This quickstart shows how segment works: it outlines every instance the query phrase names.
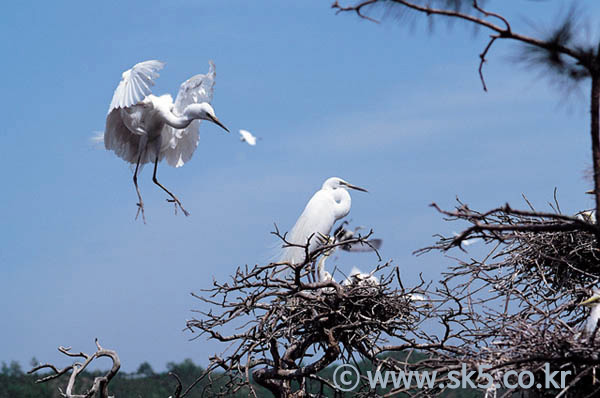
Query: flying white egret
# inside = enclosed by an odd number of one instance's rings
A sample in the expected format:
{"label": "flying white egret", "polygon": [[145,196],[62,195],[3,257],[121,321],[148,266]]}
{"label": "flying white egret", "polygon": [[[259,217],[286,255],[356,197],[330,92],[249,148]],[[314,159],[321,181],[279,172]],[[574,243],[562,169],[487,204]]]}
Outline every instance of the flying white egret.
{"label": "flying white egret", "polygon": [[[584,330],[584,334],[588,336],[592,335],[598,326],[598,322],[600,321],[600,291],[595,291],[591,297],[584,301],[579,304],[585,306],[592,308],[586,322]],[[600,329],[597,335],[600,336]]]}
{"label": "flying white egret", "polygon": [[255,146],[256,145],[257,137],[253,136],[250,132],[246,130],[241,129],[239,130],[240,136],[240,140],[247,143],[251,146]]}
{"label": "flying white egret", "polygon": [[[308,203],[294,226],[286,237],[287,241],[293,244],[300,245],[306,245],[309,238],[311,237],[309,245],[309,253],[319,247],[322,243],[318,238],[319,234],[324,235],[328,235],[336,221],[344,217],[349,213],[351,206],[351,198],[346,188],[367,192],[367,190],[353,185],[338,177],[331,177],[324,182],[321,189],[315,193]],[[305,252],[303,247],[285,247],[281,256],[280,262],[287,263],[291,265],[303,263],[305,259]]]}
{"label": "flying white egret", "polygon": [[136,218],[141,211],[144,220],[144,207],[137,181],[138,169],[146,163],[154,163],[153,182],[161,188],[171,197],[169,201],[180,207],[185,215],[190,215],[183,207],[179,199],[159,182],[156,175],[158,162],[165,159],[170,166],[181,167],[191,158],[198,144],[200,120],[208,120],[229,131],[217,118],[211,104],[215,79],[215,68],[213,63],[209,61],[209,72],[205,75],[196,75],[181,84],[175,103],[170,95],[154,96],[150,89],[165,64],[155,59],[137,64],[122,74],[122,79],[115,91],[109,108],[104,135],[105,148],[114,151],[116,155],[128,162],[136,165],[133,180],[139,200]]}

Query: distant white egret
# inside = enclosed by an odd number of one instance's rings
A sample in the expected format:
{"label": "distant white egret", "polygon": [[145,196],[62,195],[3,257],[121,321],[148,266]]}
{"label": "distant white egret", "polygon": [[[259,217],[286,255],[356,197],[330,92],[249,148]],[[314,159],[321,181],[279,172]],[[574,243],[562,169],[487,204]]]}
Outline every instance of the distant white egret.
{"label": "distant white egret", "polygon": [[424,295],[416,293],[410,293],[406,295],[411,302],[421,302],[429,300]]}
{"label": "distant white egret", "polygon": [[[349,213],[351,206],[351,198],[346,188],[367,192],[367,190],[353,185],[338,177],[333,177],[326,180],[323,184],[321,189],[314,194],[286,238],[289,243],[300,245],[306,245],[310,236],[309,253],[319,247],[322,243],[318,238],[319,234],[324,235],[328,235],[336,221],[344,217]],[[283,252],[279,262],[286,263],[291,265],[303,263],[305,259],[305,250],[301,247],[286,247]]]}
{"label": "distant white egret", "polygon": [[433,304],[432,304],[430,299],[426,296],[418,293],[408,293],[406,296],[413,305],[413,306],[418,307],[433,307]]}
{"label": "distant white egret", "polygon": [[588,222],[594,224],[596,223],[596,211],[594,210],[585,210],[587,211],[582,211],[576,214],[576,218],[580,219],[580,220]]}
{"label": "distant white egret", "polygon": [[211,104],[215,78],[215,68],[211,60],[209,71],[206,75],[196,75],[181,84],[175,103],[170,95],[154,96],[150,89],[165,64],[155,59],[137,64],[122,74],[122,79],[115,91],[109,108],[104,135],[105,148],[114,151],[116,155],[128,162],[136,165],[133,180],[139,200],[136,218],[141,212],[144,219],[144,207],[137,181],[139,166],[148,163],[154,162],[153,182],[161,188],[172,198],[168,200],[180,207],[185,215],[190,215],[183,207],[179,199],[159,182],[156,175],[158,162],[165,159],[170,166],[180,167],[192,157],[198,143],[200,120],[208,120],[229,131],[217,118]]}
{"label": "distant white egret", "polygon": [[[598,323],[600,319],[600,291],[595,291],[591,297],[584,301],[579,304],[591,308],[591,310],[586,322],[584,330],[584,334],[588,336],[592,335],[598,326]],[[600,338],[600,328],[597,334]]]}
{"label": "distant white egret", "polygon": [[241,129],[240,131],[239,129],[240,136],[240,140],[247,143],[251,146],[255,146],[256,145],[257,137],[253,136],[249,131]]}
{"label": "distant white egret", "polygon": [[359,269],[357,267],[353,267],[347,279],[343,281],[341,285],[348,286],[355,284],[362,286],[379,286],[379,281],[377,277],[373,275],[375,270],[370,273],[364,273]]}
{"label": "distant white egret", "polygon": [[[480,241],[482,239],[480,238],[473,238],[469,239],[465,239],[460,243],[465,246],[469,246]],[[458,233],[454,231],[453,234],[456,237],[460,236],[459,235]]]}

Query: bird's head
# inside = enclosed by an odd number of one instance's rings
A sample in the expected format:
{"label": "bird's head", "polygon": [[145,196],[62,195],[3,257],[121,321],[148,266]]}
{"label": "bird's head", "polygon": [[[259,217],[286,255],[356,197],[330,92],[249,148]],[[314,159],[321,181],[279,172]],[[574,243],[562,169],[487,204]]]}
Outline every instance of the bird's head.
{"label": "bird's head", "polygon": [[591,307],[595,307],[600,304],[600,291],[595,291],[592,296],[578,304],[584,306]]}
{"label": "bird's head", "polygon": [[342,179],[337,177],[331,177],[325,181],[322,187],[322,189],[329,189],[334,190],[340,188],[348,188],[361,191],[364,192],[368,192],[366,189],[353,185]]}
{"label": "bird's head", "polygon": [[206,102],[196,103],[190,105],[186,108],[184,113],[189,117],[196,119],[208,120],[216,124],[228,132],[230,131],[218,120],[215,114],[214,110],[210,104]]}

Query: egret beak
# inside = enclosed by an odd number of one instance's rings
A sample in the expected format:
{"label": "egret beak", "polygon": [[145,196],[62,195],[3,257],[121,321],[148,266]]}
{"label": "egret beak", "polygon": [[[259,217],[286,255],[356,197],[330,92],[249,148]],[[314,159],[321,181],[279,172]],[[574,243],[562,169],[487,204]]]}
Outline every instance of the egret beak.
{"label": "egret beak", "polygon": [[364,192],[369,192],[366,189],[356,186],[353,185],[343,181],[339,183],[348,188]]}
{"label": "egret beak", "polygon": [[218,118],[211,116],[213,115],[208,114],[209,117],[211,121],[219,126],[229,133],[230,132],[218,119]]}
{"label": "egret beak", "polygon": [[589,190],[584,193],[588,194],[595,194],[595,190],[591,189],[593,190]]}
{"label": "egret beak", "polygon": [[590,306],[590,305],[598,302],[599,300],[600,302],[600,296],[596,295],[595,295],[585,300],[578,304],[581,305],[586,306]]}

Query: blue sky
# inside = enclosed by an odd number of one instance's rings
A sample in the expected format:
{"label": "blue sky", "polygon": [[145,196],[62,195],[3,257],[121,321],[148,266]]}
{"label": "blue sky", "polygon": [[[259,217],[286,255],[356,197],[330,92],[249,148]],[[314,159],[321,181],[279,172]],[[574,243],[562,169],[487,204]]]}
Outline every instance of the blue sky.
{"label": "blue sky", "polygon": [[[522,207],[521,193],[543,209],[556,186],[563,211],[574,212],[592,205],[583,193],[591,184],[582,177],[590,163],[587,104],[584,94],[567,99],[538,72],[509,62],[516,48],[508,43],[496,43],[485,69],[489,92],[484,94],[477,74],[478,56],[487,38],[457,24],[451,29],[441,22],[430,36],[423,22],[405,30],[391,18],[378,25],[347,15],[334,15],[327,1],[288,2],[180,1],[161,2],[64,2],[7,4],[0,18],[3,88],[0,100],[4,118],[0,131],[0,173],[3,188],[0,203],[0,292],[3,326],[0,330],[0,360],[66,362],[55,349],[61,344],[92,352],[94,337],[119,352],[125,370],[131,371],[147,359],[158,371],[167,362],[189,357],[204,365],[208,356],[225,348],[183,331],[185,321],[200,304],[189,294],[210,286],[213,277],[222,280],[240,265],[266,262],[273,253],[273,223],[289,230],[309,199],[327,177],[338,176],[370,190],[369,194],[353,193],[352,223],[370,226],[384,242],[381,256],[398,264],[407,285],[416,281],[418,273],[435,281],[450,261],[438,255],[414,257],[410,252],[433,242],[432,234],[456,230],[459,226],[447,224],[427,205],[433,201],[449,208],[457,195],[476,209],[509,203]],[[191,217],[175,216],[163,193],[152,184],[150,167],[140,177],[148,224],[134,221],[136,197],[129,166],[115,155],[89,143],[94,131],[103,130],[107,108],[123,71],[148,58],[167,62],[153,92],[175,94],[181,82],[194,74],[207,72],[209,58],[216,62],[217,78],[213,105],[219,118],[233,131],[229,136],[213,125],[202,124],[199,146],[192,160],[179,170],[163,165],[158,169],[161,181],[181,198]],[[514,29],[529,33],[535,29],[523,17],[532,10],[541,27],[555,21],[559,2],[513,2],[509,5],[491,1],[490,5],[514,18]],[[338,267],[370,269],[377,261],[373,255],[339,256]],[[242,127],[263,138],[254,148],[240,142],[236,132]],[[592,19],[600,7],[587,0]]]}

